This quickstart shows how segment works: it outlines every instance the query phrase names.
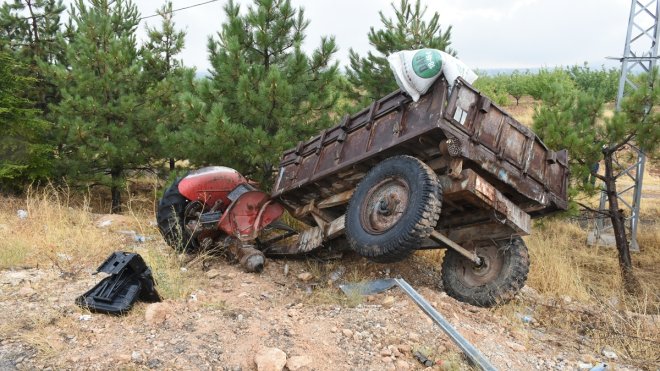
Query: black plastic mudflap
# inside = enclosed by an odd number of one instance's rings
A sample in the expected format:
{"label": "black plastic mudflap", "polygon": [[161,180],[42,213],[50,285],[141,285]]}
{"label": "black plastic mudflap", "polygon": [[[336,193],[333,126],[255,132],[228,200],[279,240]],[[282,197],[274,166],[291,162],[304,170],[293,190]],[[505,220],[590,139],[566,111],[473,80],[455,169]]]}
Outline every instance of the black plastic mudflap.
{"label": "black plastic mudflap", "polygon": [[100,266],[96,271],[110,274],[90,290],[75,299],[76,304],[93,312],[121,315],[129,311],[135,301],[140,300],[146,302],[157,302],[162,300],[155,288],[155,283],[151,271],[139,254],[124,252],[113,252]]}

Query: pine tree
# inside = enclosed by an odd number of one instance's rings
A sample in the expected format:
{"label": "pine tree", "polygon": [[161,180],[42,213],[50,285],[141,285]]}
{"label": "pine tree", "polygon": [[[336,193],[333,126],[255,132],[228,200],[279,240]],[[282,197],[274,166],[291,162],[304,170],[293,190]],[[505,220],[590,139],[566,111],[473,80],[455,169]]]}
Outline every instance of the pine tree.
{"label": "pine tree", "polygon": [[387,56],[397,51],[414,49],[427,48],[437,49],[455,55],[455,51],[451,47],[451,25],[443,32],[439,20],[439,14],[435,11],[429,20],[425,20],[427,6],[422,7],[419,0],[413,5],[407,0],[401,0],[398,7],[391,3],[396,19],[387,18],[381,10],[379,14],[383,28],[378,31],[371,27],[368,37],[370,43],[375,49],[377,53],[368,52],[367,57],[360,57],[353,49],[349,50],[350,66],[347,70],[347,75],[355,90],[353,96],[357,99],[361,99],[363,103],[377,99],[397,89],[397,85],[387,62]]}
{"label": "pine tree", "polygon": [[10,54],[0,51],[0,106],[0,131],[2,135],[0,139],[0,192],[19,191],[21,186],[27,182],[45,178],[49,174],[51,146],[42,143],[42,138],[48,129],[48,124],[40,118],[40,113],[29,100],[23,97],[23,92],[31,88],[36,79],[27,77],[27,68],[18,64]]}
{"label": "pine tree", "polygon": [[181,103],[186,107],[189,124],[180,136],[182,144],[189,148],[190,158],[196,164],[216,163],[231,166],[262,181],[267,181],[283,150],[287,149],[317,133],[320,128],[330,125],[330,113],[337,102],[338,66],[330,61],[337,49],[333,37],[322,37],[320,45],[311,55],[306,55],[301,48],[309,21],[305,19],[303,9],[293,9],[289,0],[256,0],[243,16],[238,5],[231,1],[224,8],[227,18],[217,36],[208,40],[212,67],[210,80],[200,84],[195,95],[183,96]]}
{"label": "pine tree", "polygon": [[156,123],[156,132],[158,137],[159,153],[163,158],[168,158],[170,171],[175,170],[175,161],[174,154],[179,153],[177,143],[173,134],[181,130],[181,113],[176,110],[182,107],[176,104],[177,96],[183,92],[192,89],[192,79],[194,75],[194,70],[185,68],[181,60],[177,59],[177,55],[183,50],[185,38],[185,32],[176,30],[173,20],[172,3],[168,1],[158,12],[162,19],[160,28],[147,28],[148,40],[141,50],[144,66],[143,76],[145,85],[150,87],[147,91],[147,99],[152,120]]}
{"label": "pine tree", "polygon": [[49,105],[59,101],[59,94],[47,70],[49,65],[62,63],[64,58],[64,48],[63,41],[60,36],[62,30],[61,15],[65,8],[61,0],[16,0],[3,4],[0,8],[0,49],[10,50],[19,62],[27,66],[29,74],[38,80],[22,93],[25,97],[35,102],[35,107],[47,115],[49,111]]}
{"label": "pine tree", "polygon": [[[544,103],[534,114],[534,130],[551,148],[568,148],[570,162],[572,194],[575,201],[578,190],[593,194],[596,190],[593,184],[584,180],[592,177],[602,181],[609,201],[609,207],[604,216],[609,218],[612,222],[618,253],[620,266],[625,290],[630,293],[637,292],[639,286],[633,270],[622,210],[618,207],[616,175],[614,168],[614,160],[617,153],[630,144],[635,144],[651,157],[655,157],[660,146],[660,114],[655,107],[660,103],[660,88],[656,70],[650,80],[648,76],[640,76],[639,88],[622,102],[621,109],[610,118],[603,117],[603,97],[597,97],[587,92],[577,92],[572,88],[560,83],[554,83],[544,96]],[[602,174],[595,165],[603,160],[605,169]],[[583,207],[594,210],[587,205],[576,201]],[[642,81],[651,81],[650,85]]]}
{"label": "pine tree", "polygon": [[127,171],[141,168],[152,158],[153,126],[146,113],[145,90],[141,76],[142,67],[137,50],[135,32],[139,22],[139,14],[134,4],[128,0],[92,0],[89,6],[79,0],[70,13],[76,29],[75,36],[67,46],[66,57],[70,66],[58,68],[57,75],[63,99],[55,108],[60,128],[66,133],[66,141],[62,151],[69,178],[76,181],[110,186],[112,196],[112,212],[119,212],[121,208],[121,192]]}

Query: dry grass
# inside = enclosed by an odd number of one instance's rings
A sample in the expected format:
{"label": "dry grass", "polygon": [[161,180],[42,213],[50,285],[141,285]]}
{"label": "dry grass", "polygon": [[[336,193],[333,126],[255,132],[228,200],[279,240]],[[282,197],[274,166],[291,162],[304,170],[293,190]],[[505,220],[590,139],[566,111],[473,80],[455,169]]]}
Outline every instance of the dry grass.
{"label": "dry grass", "polygon": [[[0,267],[6,268],[19,267],[36,267],[53,265],[61,269],[63,273],[74,274],[82,267],[99,263],[120,245],[119,236],[94,226],[95,216],[90,212],[86,200],[74,207],[67,191],[50,187],[40,190],[30,190],[25,200],[4,199],[0,207],[0,224],[3,231],[3,237],[0,241],[0,250],[5,252],[0,258]],[[17,210],[25,210],[29,215],[23,220],[17,216]]]}
{"label": "dry grass", "polygon": [[[189,270],[185,267],[197,263],[205,257],[201,255],[192,261],[185,261],[164,244],[156,228],[148,222],[154,218],[147,208],[135,209],[129,206],[143,201],[129,199],[127,212],[123,215],[102,215],[92,213],[88,196],[74,200],[68,189],[57,189],[52,186],[40,189],[31,189],[24,200],[12,199],[3,199],[0,208],[0,230],[2,234],[0,241],[0,269],[26,268],[30,267],[45,268],[51,267],[57,269],[63,276],[74,277],[91,272],[114,251],[127,251],[141,254],[151,269],[158,283],[159,292],[166,298],[178,298],[185,297],[191,292],[201,274],[201,270]],[[147,242],[139,243],[134,240],[136,235],[147,236]],[[18,217],[17,210],[25,210],[29,214],[24,220]],[[111,223],[106,226],[100,226],[102,222]]]}
{"label": "dry grass", "polygon": [[537,227],[533,234],[525,239],[530,254],[531,266],[528,278],[528,284],[545,295],[558,296],[568,295],[575,298],[583,300],[588,298],[588,290],[585,286],[584,279],[585,272],[580,269],[580,260],[577,256],[579,247],[575,245],[577,241],[586,241],[586,233],[575,224],[563,221],[550,220]]}
{"label": "dry grass", "polygon": [[[543,220],[537,223],[531,236],[525,238],[530,252],[531,266],[528,284],[540,292],[552,305],[539,307],[536,314],[546,325],[563,329],[569,334],[589,336],[593,341],[594,352],[598,352],[605,346],[612,348],[632,363],[644,368],[653,368],[658,362],[657,348],[660,343],[660,324],[656,316],[660,313],[660,271],[657,267],[660,263],[660,179],[656,166],[648,162],[645,174],[640,214],[642,222],[638,231],[638,240],[641,251],[632,255],[634,271],[642,286],[642,293],[635,298],[623,294],[616,248],[587,246],[586,239],[590,224],[556,218]],[[533,113],[533,102],[521,102],[521,106],[509,109],[518,119],[527,125]],[[618,185],[621,190],[632,183],[628,178],[622,177]],[[599,195],[585,199],[594,206],[598,204]],[[632,196],[631,192],[624,197],[630,203]],[[566,304],[567,295],[573,304]],[[511,307],[522,304],[512,302]]]}

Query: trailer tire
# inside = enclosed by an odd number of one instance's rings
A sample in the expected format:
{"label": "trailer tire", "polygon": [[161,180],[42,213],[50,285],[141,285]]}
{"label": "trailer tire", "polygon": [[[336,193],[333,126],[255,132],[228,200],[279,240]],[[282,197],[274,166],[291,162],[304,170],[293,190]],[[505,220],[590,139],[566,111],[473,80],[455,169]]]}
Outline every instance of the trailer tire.
{"label": "trailer tire", "polygon": [[347,209],[345,219],[345,233],[352,248],[360,255],[378,263],[388,263],[400,261],[409,256],[434,229],[440,215],[442,194],[437,176],[432,169],[415,157],[407,156],[397,156],[386,159],[374,167],[357,186]]}
{"label": "trailer tire", "polygon": [[442,266],[442,281],[446,293],[457,300],[481,307],[492,307],[506,302],[512,299],[525,283],[529,269],[529,258],[527,249],[523,240],[519,236],[505,241],[476,243],[476,249],[477,255],[485,259],[484,266],[478,267],[472,262],[451,248],[446,250]]}
{"label": "trailer tire", "polygon": [[165,192],[158,205],[156,216],[158,227],[167,244],[179,252],[192,252],[198,249],[199,245],[184,225],[184,214],[186,207],[190,201],[179,192],[178,186],[183,177],[177,179]]}

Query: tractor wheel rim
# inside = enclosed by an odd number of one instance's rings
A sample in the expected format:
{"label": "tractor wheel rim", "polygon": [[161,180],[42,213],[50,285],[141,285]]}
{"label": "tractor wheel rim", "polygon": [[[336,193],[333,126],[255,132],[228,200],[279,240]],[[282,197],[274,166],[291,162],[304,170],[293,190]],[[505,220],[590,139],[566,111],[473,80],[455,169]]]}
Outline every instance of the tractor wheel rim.
{"label": "tractor wheel rim", "polygon": [[376,235],[384,233],[395,226],[407,209],[409,202],[409,186],[404,180],[398,177],[390,177],[381,181],[371,188],[362,202],[360,210],[360,221],[365,230],[369,233]]}
{"label": "tractor wheel rim", "polygon": [[475,287],[485,285],[495,280],[499,276],[503,266],[504,255],[500,253],[497,245],[493,244],[485,246],[476,247],[476,253],[482,260],[482,265],[477,265],[467,259],[463,259],[460,268],[460,276],[465,284],[470,287]]}

